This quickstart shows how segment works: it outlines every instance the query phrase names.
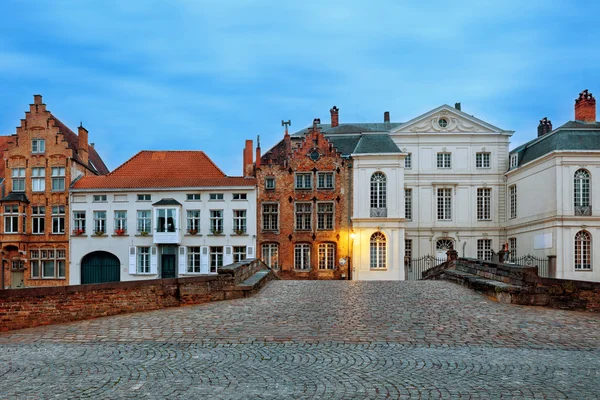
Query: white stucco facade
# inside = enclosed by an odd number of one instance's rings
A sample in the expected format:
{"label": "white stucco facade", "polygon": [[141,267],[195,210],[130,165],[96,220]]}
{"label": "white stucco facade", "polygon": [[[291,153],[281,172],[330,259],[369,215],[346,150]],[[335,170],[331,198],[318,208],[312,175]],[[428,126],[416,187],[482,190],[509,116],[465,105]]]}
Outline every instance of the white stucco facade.
{"label": "white stucco facade", "polygon": [[[216,273],[218,266],[233,263],[235,258],[255,258],[256,234],[256,190],[254,186],[240,187],[202,187],[170,189],[73,189],[70,196],[72,233],[70,251],[70,285],[88,283],[82,281],[82,264],[92,259],[101,259],[97,255],[109,253],[118,259],[120,280],[127,281],[176,276],[187,276]],[[103,226],[105,231],[104,235],[94,233]],[[85,215],[85,226],[82,230],[81,215]],[[122,223],[126,232],[116,232]],[[104,223],[97,221],[104,215]]]}

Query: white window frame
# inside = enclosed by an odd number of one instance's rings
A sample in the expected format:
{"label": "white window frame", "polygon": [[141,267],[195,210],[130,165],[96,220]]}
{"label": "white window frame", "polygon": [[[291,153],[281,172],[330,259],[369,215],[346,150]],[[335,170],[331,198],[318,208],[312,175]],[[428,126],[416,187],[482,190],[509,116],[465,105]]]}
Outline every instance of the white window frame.
{"label": "white window frame", "polygon": [[279,231],[279,203],[262,203],[262,231]]}
{"label": "white window frame", "polygon": [[45,212],[45,206],[32,206],[32,234],[36,235],[40,235],[45,233],[45,221],[46,217]]}
{"label": "white window frame", "polygon": [[4,233],[8,234],[12,234],[19,233],[19,206],[15,204],[13,205],[8,205],[4,206]]}
{"label": "white window frame", "polygon": [[487,169],[491,168],[491,153],[489,152],[477,152],[476,155],[476,168],[483,169]]}
{"label": "white window frame", "polygon": [[406,154],[404,162],[404,168],[407,169],[412,169],[412,153],[406,153]]}
{"label": "white window frame", "polygon": [[151,250],[150,246],[138,246],[136,250],[136,274],[151,274]]}
{"label": "white window frame", "polygon": [[56,206],[52,206],[52,234],[65,234],[65,205],[58,205]]}
{"label": "white window frame", "polygon": [[197,209],[191,210],[186,210],[186,229],[187,233],[192,234],[197,234],[200,232],[201,214],[201,210]]}
{"label": "white window frame", "polygon": [[223,267],[224,251],[224,246],[210,246],[210,273],[214,273],[218,272],[218,268]]}
{"label": "white window frame", "polygon": [[32,167],[32,173],[31,177],[32,185],[32,192],[44,192],[45,190],[45,168],[43,167]]}
{"label": "white window frame", "polygon": [[123,230],[125,234],[126,232],[127,234],[127,211],[123,210],[115,210],[114,213],[114,228],[115,232],[118,230]]}
{"label": "white window frame", "polygon": [[437,155],[437,168],[440,169],[451,169],[452,167],[452,153],[450,152],[438,152]]}
{"label": "white window frame", "polygon": [[492,240],[490,239],[478,239],[477,242],[477,259],[482,260],[491,261],[492,257]]}
{"label": "white window frame", "polygon": [[66,168],[64,167],[56,166],[51,168],[51,190],[56,192],[57,191],[65,191],[65,184]]}
{"label": "white window frame", "polygon": [[295,176],[294,183],[295,181],[294,186],[296,190],[311,190],[312,188],[312,176],[313,174],[309,172],[310,173],[296,173]]}
{"label": "white window frame", "polygon": [[76,234],[76,232],[81,231],[81,235],[86,233],[86,211],[84,210],[74,210],[72,211],[73,215],[73,233]]}
{"label": "white window frame", "polygon": [[317,202],[317,230],[335,230],[335,202]]}
{"label": "white window frame", "polygon": [[513,219],[517,217],[517,205],[518,197],[517,186],[516,184],[509,186],[509,194],[510,200],[509,198],[510,208],[510,219]]}
{"label": "white window frame", "polygon": [[186,201],[201,201],[201,194],[199,193],[190,193],[186,194]]}
{"label": "white window frame", "polygon": [[296,202],[294,205],[294,226],[296,231],[312,231],[312,218],[313,204],[308,202]]}
{"label": "white window frame", "polygon": [[275,243],[266,243],[262,245],[261,250],[262,260],[266,265],[273,269],[279,269],[279,244]]}
{"label": "white window frame", "polygon": [[413,212],[412,189],[413,188],[406,188],[404,189],[405,209],[405,219],[409,221],[412,221]]}
{"label": "white window frame", "polygon": [[[36,249],[38,248],[29,250],[30,257],[31,279],[65,279],[66,275],[66,250],[62,248],[55,248],[57,249],[48,248]],[[47,275],[46,266],[51,267],[51,273]]]}
{"label": "white window frame", "polygon": [[317,172],[317,189],[322,190],[331,190],[335,188],[335,179],[334,172],[330,171],[325,171],[327,172]]}
{"label": "white window frame", "polygon": [[94,229],[94,234],[104,234],[107,232],[106,219],[107,212],[104,210],[95,210],[97,211],[93,211]]}
{"label": "white window frame", "polygon": [[247,210],[233,210],[233,229],[234,233],[239,234],[247,234]]}
{"label": "white window frame", "polygon": [[92,201],[95,202],[107,202],[107,195],[93,195]]}
{"label": "white window frame", "polygon": [[151,210],[136,210],[136,230],[138,234],[145,232],[149,235],[152,231],[152,214]]}
{"label": "white window frame", "polygon": [[575,235],[574,246],[574,267],[575,271],[592,271],[592,237],[591,233],[585,230],[581,230]]}
{"label": "white window frame", "polygon": [[239,201],[246,200],[247,200],[247,193],[233,193],[233,200]]}
{"label": "white window frame", "polygon": [[297,243],[294,247],[294,269],[302,271],[310,271],[311,267],[310,261],[311,251],[311,245],[306,243]]}
{"label": "white window frame", "polygon": [[216,209],[214,210],[210,210],[210,232],[213,234],[218,234],[223,233],[224,225],[224,210],[220,209]]}
{"label": "white window frame", "polygon": [[334,270],[336,266],[335,264],[336,256],[335,258],[336,252],[336,246],[334,243],[326,242],[318,244],[318,268],[321,270]]}
{"label": "white window frame", "polygon": [[209,196],[209,200],[212,201],[223,201],[224,199],[224,194],[222,193],[210,193]]}
{"label": "white window frame", "polygon": [[386,236],[380,232],[376,232],[371,235],[370,242],[370,270],[382,270],[387,268],[387,241]]}
{"label": "white window frame", "polygon": [[437,193],[437,220],[444,221],[452,221],[452,199],[453,193],[451,188],[437,188],[436,195]]}
{"label": "white window frame", "polygon": [[247,247],[245,246],[233,246],[233,261],[234,263],[244,261],[247,257]]}
{"label": "white window frame", "polygon": [[370,205],[372,209],[383,209],[387,208],[387,178],[385,174],[381,171],[377,171],[371,175],[370,182]]}
{"label": "white window frame", "polygon": [[45,140],[43,139],[39,139],[35,138],[37,139],[32,139],[31,144],[32,142],[32,153],[35,154],[41,154],[45,153]]}
{"label": "white window frame", "polygon": [[191,246],[187,248],[187,273],[201,273],[201,246]]}
{"label": "white window frame", "polygon": [[25,185],[26,169],[21,167],[16,167],[18,168],[12,168],[12,172],[11,176],[12,178],[12,191],[15,192],[25,192]]}
{"label": "white window frame", "polygon": [[492,194],[492,188],[477,188],[476,197],[477,195],[477,221],[488,221],[492,220],[491,204]]}
{"label": "white window frame", "polygon": [[511,154],[510,157],[510,164],[509,168],[516,168],[518,165],[518,154]]}
{"label": "white window frame", "polygon": [[151,201],[151,194],[137,194],[137,201],[140,202],[144,202]]}

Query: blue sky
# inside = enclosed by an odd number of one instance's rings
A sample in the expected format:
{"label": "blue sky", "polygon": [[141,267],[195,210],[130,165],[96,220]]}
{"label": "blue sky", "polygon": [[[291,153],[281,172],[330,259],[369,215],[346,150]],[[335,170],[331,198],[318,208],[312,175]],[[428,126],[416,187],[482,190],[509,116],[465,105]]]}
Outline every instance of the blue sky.
{"label": "blue sky", "polygon": [[582,89],[600,93],[600,27],[591,17],[600,13],[600,4],[590,1],[363,1],[225,1],[133,1],[31,1],[1,0],[0,27],[0,134],[12,134],[36,93],[42,94],[49,109],[74,130],[81,120],[111,170],[142,149],[203,149],[228,175],[240,175],[243,140],[260,135],[264,152],[282,137],[281,119],[292,119],[292,131],[310,124],[315,116],[329,122],[329,109],[336,104],[340,109],[340,122],[378,122],[388,110],[393,121],[407,121],[442,104],[462,103],[464,111],[504,129],[515,130],[511,148],[534,137],[539,119],[546,116],[557,126],[572,118],[574,100]]}

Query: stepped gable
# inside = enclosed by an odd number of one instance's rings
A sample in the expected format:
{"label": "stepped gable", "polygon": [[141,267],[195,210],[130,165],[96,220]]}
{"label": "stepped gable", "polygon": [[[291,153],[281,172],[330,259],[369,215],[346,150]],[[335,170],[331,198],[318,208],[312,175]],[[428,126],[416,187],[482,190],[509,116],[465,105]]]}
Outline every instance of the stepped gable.
{"label": "stepped gable", "polygon": [[252,186],[256,184],[256,178],[229,177],[202,151],[141,151],[112,172],[104,176],[95,177],[91,176],[82,178],[73,185],[73,189],[129,188],[161,188],[239,186]]}
{"label": "stepped gable", "polygon": [[[6,136],[0,136],[0,154],[3,154],[4,151],[8,149],[8,144],[11,139],[10,135]],[[0,180],[4,178],[6,162],[2,162],[1,164],[0,162]]]}

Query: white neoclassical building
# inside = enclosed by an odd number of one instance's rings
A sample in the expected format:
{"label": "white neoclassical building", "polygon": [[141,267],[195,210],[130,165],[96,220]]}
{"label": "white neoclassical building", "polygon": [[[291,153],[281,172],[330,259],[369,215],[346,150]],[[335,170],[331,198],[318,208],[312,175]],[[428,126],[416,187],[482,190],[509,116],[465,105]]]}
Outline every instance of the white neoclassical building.
{"label": "white neoclassical building", "polygon": [[84,177],[73,184],[70,195],[71,213],[70,284],[94,283],[175,277],[217,273],[218,267],[255,256],[256,234],[256,179],[247,177],[227,177],[202,151],[142,151],[114,171],[99,179]]}

